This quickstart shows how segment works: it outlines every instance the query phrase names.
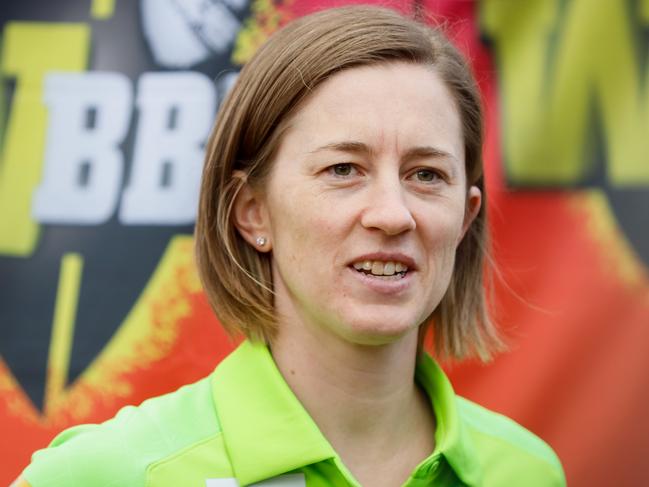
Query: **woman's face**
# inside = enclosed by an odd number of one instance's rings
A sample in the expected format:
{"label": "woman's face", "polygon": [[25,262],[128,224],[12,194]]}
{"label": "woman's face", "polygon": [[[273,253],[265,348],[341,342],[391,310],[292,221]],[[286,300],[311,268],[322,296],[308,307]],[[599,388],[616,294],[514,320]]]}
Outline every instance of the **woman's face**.
{"label": "woman's face", "polygon": [[456,248],[480,206],[480,191],[474,186],[467,191],[461,122],[453,97],[433,68],[401,63],[344,70],[320,85],[296,114],[282,140],[260,203],[263,226],[272,248],[272,269],[280,329],[284,323],[312,328],[358,344],[384,344],[398,339],[416,328],[429,317],[446,292],[453,271]]}

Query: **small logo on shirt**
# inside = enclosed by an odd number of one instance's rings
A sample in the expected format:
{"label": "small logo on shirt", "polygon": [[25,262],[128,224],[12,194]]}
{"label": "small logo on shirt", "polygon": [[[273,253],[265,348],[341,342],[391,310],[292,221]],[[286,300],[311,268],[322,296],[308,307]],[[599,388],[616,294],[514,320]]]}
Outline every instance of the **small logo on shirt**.
{"label": "small logo on shirt", "polygon": [[[306,483],[304,474],[289,474],[276,477],[253,484],[249,487],[306,487]],[[239,484],[235,478],[222,478],[218,479],[206,479],[206,487],[239,487]]]}

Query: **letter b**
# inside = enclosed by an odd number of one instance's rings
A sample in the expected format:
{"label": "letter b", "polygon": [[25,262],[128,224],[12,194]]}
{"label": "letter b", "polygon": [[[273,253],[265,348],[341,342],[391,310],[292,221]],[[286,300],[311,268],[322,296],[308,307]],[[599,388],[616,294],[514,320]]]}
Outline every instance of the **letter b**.
{"label": "letter b", "polygon": [[128,130],[132,101],[130,80],[120,73],[89,73],[57,73],[48,75],[45,81],[44,100],[49,110],[49,120],[44,160],[44,172],[40,186],[36,189],[32,205],[32,212],[35,219],[43,223],[70,224],[100,224],[109,219],[116,208],[123,174],[123,155],[118,147]]}
{"label": "letter b", "polygon": [[140,225],[188,225],[194,222],[196,214],[203,156],[203,145],[213,121],[216,102],[215,89],[209,78],[197,72],[178,72],[174,73],[147,73],[142,76],[138,84],[137,106],[139,111],[139,119],[131,173],[128,186],[125,190],[119,214],[120,221],[125,224]]}

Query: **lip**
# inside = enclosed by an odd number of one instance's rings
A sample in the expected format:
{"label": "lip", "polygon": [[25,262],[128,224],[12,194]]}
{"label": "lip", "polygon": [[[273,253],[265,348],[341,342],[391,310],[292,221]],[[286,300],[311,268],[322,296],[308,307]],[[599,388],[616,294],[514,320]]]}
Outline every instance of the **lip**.
{"label": "lip", "polygon": [[416,271],[417,269],[414,259],[405,254],[401,253],[379,252],[375,252],[362,255],[355,258],[349,262],[348,266],[352,267],[355,262],[370,260],[370,261],[377,260],[387,262],[391,261],[394,262],[399,262],[406,265],[408,267],[408,271]]}
{"label": "lip", "polygon": [[[385,296],[398,296],[405,292],[411,287],[413,274],[417,269],[414,259],[402,253],[376,252],[362,255],[349,262],[347,267],[357,281],[361,283],[366,289],[368,288],[372,291]],[[408,270],[402,278],[393,280],[386,280],[368,275],[358,271],[353,267],[353,263],[365,260],[374,260],[399,262],[407,266]]]}
{"label": "lip", "polygon": [[410,269],[402,278],[391,280],[386,280],[378,277],[374,277],[358,271],[351,267],[346,267],[356,281],[360,283],[363,287],[383,296],[399,296],[408,290],[411,286],[413,277]]}

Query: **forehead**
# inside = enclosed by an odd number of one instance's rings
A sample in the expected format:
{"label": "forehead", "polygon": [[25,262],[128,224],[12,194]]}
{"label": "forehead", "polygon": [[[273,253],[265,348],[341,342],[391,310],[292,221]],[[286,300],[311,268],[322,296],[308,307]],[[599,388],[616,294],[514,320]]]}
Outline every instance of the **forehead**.
{"label": "forehead", "polygon": [[399,62],[351,68],[334,75],[317,87],[301,106],[291,120],[285,136],[286,142],[299,145],[305,150],[312,146],[339,140],[359,140],[378,149],[387,148],[408,150],[409,146],[424,145],[434,146],[452,154],[462,161],[464,156],[460,116],[453,95],[434,68],[429,66]]}

